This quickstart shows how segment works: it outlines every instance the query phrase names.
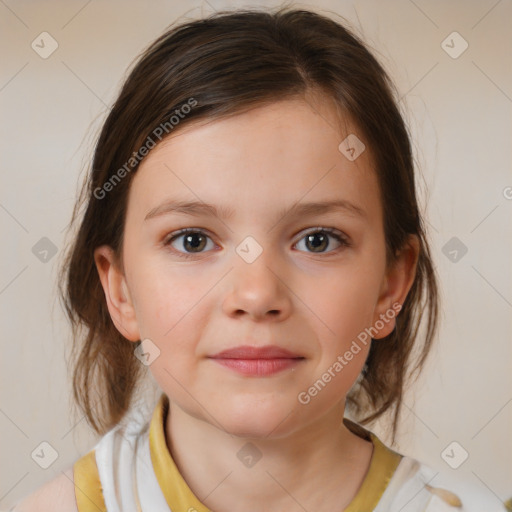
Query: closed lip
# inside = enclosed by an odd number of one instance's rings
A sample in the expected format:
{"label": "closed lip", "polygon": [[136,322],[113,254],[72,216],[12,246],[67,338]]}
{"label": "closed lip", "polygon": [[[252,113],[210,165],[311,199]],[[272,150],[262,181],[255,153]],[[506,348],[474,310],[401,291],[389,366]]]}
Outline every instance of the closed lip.
{"label": "closed lip", "polygon": [[253,359],[257,360],[266,359],[302,359],[304,357],[277,346],[271,345],[260,347],[245,345],[229,349],[224,350],[210,357],[216,359],[241,359],[248,360]]}

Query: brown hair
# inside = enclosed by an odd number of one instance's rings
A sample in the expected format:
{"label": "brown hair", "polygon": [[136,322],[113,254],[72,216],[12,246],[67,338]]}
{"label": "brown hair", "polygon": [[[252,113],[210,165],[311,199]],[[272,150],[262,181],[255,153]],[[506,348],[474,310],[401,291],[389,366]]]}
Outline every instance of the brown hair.
{"label": "brown hair", "polygon": [[[224,11],[203,19],[191,21],[172,27],[145,50],[129,74],[103,126],[96,145],[92,166],[73,213],[72,223],[77,220],[79,204],[86,200],[86,207],[78,229],[61,268],[60,295],[72,325],[74,362],[73,397],[96,432],[102,434],[117,424],[129,409],[145,368],[134,355],[135,345],[120,334],[111,320],[93,256],[94,249],[106,243],[113,248],[121,268],[124,224],[129,186],[141,159],[134,157],[159,126],[169,126],[170,117],[185,112],[173,132],[194,121],[226,117],[263,105],[317,91],[333,99],[338,109],[354,121],[371,152],[380,187],[384,216],[387,262],[391,262],[411,234],[419,236],[420,248],[415,280],[396,320],[396,328],[390,335],[372,344],[363,372],[347,396],[347,404],[362,425],[372,421],[394,407],[392,430],[394,444],[404,387],[408,378],[421,370],[435,337],[438,319],[438,288],[425,231],[416,198],[413,156],[407,130],[395,99],[396,90],[385,71],[357,36],[338,22],[314,12],[283,7],[272,12],[256,10]],[[427,324],[421,345],[417,337],[421,319]],[[418,353],[413,359],[413,347]]]}

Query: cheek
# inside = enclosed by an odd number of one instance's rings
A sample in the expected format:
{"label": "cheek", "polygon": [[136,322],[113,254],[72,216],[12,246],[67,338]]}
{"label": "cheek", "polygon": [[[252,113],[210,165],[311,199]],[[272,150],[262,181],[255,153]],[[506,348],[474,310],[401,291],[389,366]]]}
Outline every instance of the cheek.
{"label": "cheek", "polygon": [[136,313],[140,328],[141,335],[152,340],[157,346],[162,356],[151,365],[151,370],[155,377],[166,386],[173,385],[172,375],[181,382],[193,379],[196,371],[197,358],[202,356],[200,342],[211,315],[211,309],[216,303],[212,304],[212,295],[208,293],[218,280],[213,276],[203,279],[193,272],[192,266],[187,269],[170,268],[168,265],[152,262],[144,266],[145,270],[137,276],[138,288],[138,307]]}
{"label": "cheek", "polygon": [[378,298],[379,282],[376,276],[363,267],[359,269],[352,265],[350,268],[340,268],[340,272],[333,272],[324,280],[315,282],[315,286],[311,287],[310,281],[306,285],[310,290],[306,303],[309,308],[316,313],[323,322],[328,338],[330,336],[345,343],[355,337],[366,327],[370,326],[374,309]]}
{"label": "cheek", "polygon": [[173,328],[193,310],[194,305],[198,302],[198,298],[206,293],[206,285],[196,278],[181,269],[171,267],[154,259],[150,261],[144,261],[134,268],[142,269],[133,276],[134,280],[136,312],[137,317],[142,325],[142,329],[149,338],[151,334],[157,338],[162,338],[170,335],[169,330]]}

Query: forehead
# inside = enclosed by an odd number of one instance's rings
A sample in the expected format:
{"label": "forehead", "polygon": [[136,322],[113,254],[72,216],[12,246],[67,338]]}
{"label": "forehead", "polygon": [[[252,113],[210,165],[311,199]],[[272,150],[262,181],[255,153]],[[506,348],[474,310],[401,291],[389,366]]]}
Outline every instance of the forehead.
{"label": "forehead", "polygon": [[300,201],[343,199],[359,204],[369,215],[379,219],[381,214],[378,186],[370,152],[367,147],[353,162],[346,155],[346,145],[340,144],[350,135],[365,140],[357,127],[347,118],[340,118],[334,105],[327,100],[291,99],[260,107],[231,117],[190,123],[169,136],[154,148],[142,162],[132,180],[129,196],[129,215],[139,220],[166,199],[174,197],[192,201],[202,201],[235,211],[237,215],[264,215],[265,211],[282,208]]}

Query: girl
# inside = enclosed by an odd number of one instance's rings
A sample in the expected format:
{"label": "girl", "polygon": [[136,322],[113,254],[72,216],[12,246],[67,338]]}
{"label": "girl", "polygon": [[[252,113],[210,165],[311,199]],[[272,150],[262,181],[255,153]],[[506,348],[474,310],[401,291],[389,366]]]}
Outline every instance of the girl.
{"label": "girl", "polygon": [[[171,28],[147,49],[129,75],[101,131],[84,195],[87,206],[64,267],[62,296],[77,342],[73,395],[96,432],[104,437],[70,469],[18,505],[16,510],[225,512],[232,511],[385,511],[506,510],[498,500],[388,447],[364,425],[391,411],[394,443],[404,385],[423,366],[436,334],[438,314],[437,280],[416,198],[413,160],[409,138],[386,73],[359,39],[339,23],[309,11],[284,8],[272,13],[257,11],[226,12]],[[147,369],[162,393],[150,417],[133,405]],[[422,318],[426,324],[422,339],[417,333]],[[345,417],[345,409],[359,419],[357,423]]]}

